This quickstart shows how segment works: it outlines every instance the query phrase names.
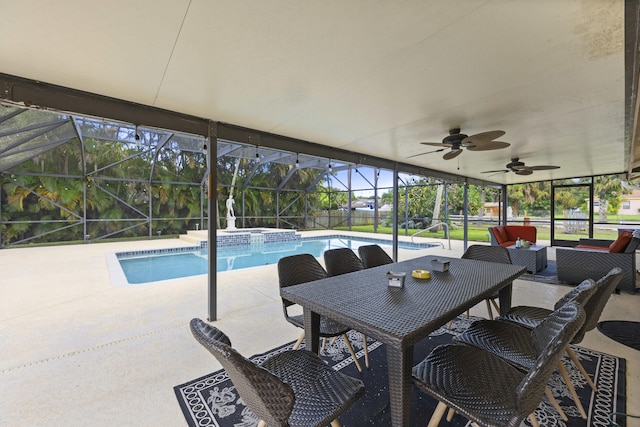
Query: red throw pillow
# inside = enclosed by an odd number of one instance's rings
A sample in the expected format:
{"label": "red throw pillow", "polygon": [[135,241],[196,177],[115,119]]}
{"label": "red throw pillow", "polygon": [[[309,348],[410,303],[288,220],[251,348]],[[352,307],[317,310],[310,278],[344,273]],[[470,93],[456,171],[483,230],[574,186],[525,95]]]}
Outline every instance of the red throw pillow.
{"label": "red throw pillow", "polygon": [[632,233],[628,231],[622,231],[617,240],[612,243],[609,247],[609,252],[614,253],[621,253],[625,250],[632,238]]}

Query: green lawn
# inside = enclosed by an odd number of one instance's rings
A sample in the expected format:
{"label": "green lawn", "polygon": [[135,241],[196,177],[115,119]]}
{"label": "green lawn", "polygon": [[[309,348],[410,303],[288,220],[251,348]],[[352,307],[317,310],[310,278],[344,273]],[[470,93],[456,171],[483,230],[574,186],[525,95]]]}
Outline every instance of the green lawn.
{"label": "green lawn", "polygon": [[[488,225],[480,227],[476,225],[470,225],[468,232],[468,240],[473,241],[486,242],[490,241],[488,227]],[[593,238],[615,240],[617,237],[617,230],[603,230],[595,229]],[[559,240],[576,240],[588,237],[586,233],[583,235],[556,233],[555,237]],[[461,227],[456,229],[451,229],[450,236],[452,240],[463,240],[464,231]],[[546,228],[538,228],[537,236],[538,240],[550,240],[550,230]],[[444,231],[435,232],[425,231],[419,235],[425,237],[440,238],[444,238]],[[361,232],[374,233],[373,225],[367,226],[353,226],[350,230]],[[392,234],[392,228],[379,226],[377,232],[381,234]],[[409,229],[408,234],[409,237],[418,231],[417,229]],[[336,227],[335,230],[343,230],[347,231],[349,227]],[[405,232],[404,228],[399,229],[399,235],[404,236]]]}
{"label": "green lawn", "polygon": [[[477,227],[471,228],[470,226],[468,233],[468,239],[471,241],[479,241],[486,242],[490,241],[488,229],[485,227],[481,228]],[[441,238],[445,238],[444,231],[433,232],[431,231],[425,231],[419,235],[423,237]],[[353,226],[350,230],[361,232],[374,233],[373,225],[368,226]],[[452,229],[450,237],[454,240],[463,240],[463,229]],[[379,226],[377,232],[381,234],[392,234],[392,227],[383,227]],[[409,237],[418,231],[417,229],[409,229],[408,234]],[[349,230],[349,227],[336,227],[335,230]],[[399,230],[399,235],[404,236],[405,232],[404,228]]]}

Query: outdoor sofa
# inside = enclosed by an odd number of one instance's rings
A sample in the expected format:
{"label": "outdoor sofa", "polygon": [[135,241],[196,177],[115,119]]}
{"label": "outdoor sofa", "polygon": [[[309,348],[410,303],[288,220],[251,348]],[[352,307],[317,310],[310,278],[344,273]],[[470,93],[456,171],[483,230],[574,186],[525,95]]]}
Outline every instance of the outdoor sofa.
{"label": "outdoor sofa", "polygon": [[506,247],[515,245],[518,238],[528,241],[535,245],[537,237],[537,230],[535,226],[512,225],[505,225],[503,226],[494,226],[488,228],[491,238],[491,244],[494,246],[499,246]]}
{"label": "outdoor sofa", "polygon": [[587,239],[580,239],[579,244],[573,248],[556,247],[556,263],[559,280],[573,285],[581,283],[585,279],[590,278],[595,280],[606,275],[613,267],[621,267],[624,276],[615,289],[636,292],[636,257],[635,252],[640,244],[640,230],[632,231],[626,230],[621,232],[617,240]]}

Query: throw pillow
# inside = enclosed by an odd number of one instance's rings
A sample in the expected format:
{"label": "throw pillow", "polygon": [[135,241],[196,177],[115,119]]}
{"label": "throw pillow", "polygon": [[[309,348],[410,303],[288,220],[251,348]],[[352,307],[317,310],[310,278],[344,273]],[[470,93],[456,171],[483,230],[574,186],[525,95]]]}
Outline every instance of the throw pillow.
{"label": "throw pillow", "polygon": [[609,247],[609,252],[614,253],[622,253],[630,242],[633,234],[629,231],[623,231],[620,235],[617,240],[612,243]]}

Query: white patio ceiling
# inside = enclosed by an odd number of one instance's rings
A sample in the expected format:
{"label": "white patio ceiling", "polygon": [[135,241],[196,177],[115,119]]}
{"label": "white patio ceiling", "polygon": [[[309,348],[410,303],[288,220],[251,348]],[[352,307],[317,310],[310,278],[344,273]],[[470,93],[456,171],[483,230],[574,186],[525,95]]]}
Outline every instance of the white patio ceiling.
{"label": "white patio ceiling", "polygon": [[[68,0],[61,2],[0,0],[3,21],[0,42],[0,72],[5,73],[358,152],[434,169],[507,184],[537,180],[623,172],[628,170],[632,135],[625,136],[625,5],[623,0],[443,0],[373,1],[369,0],[303,1],[130,0],[108,1]],[[419,141],[439,142],[456,126],[468,135],[498,129],[507,132],[500,140],[512,143],[507,149],[482,152],[465,151],[453,161],[442,160],[443,152],[410,157],[431,150]],[[514,156],[531,165],[557,165],[562,168],[522,177],[511,172],[489,176],[482,171],[502,169]]]}

